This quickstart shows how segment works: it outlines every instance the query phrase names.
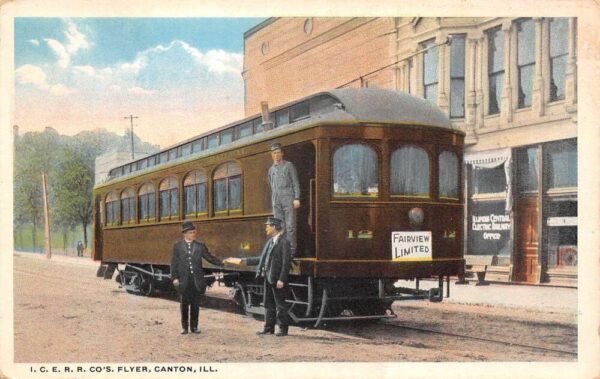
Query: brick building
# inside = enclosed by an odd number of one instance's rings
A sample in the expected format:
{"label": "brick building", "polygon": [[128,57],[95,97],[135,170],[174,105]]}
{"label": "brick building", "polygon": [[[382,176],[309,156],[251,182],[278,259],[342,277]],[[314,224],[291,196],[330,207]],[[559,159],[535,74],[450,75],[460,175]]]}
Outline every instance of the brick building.
{"label": "brick building", "polygon": [[488,277],[502,281],[577,285],[577,157],[576,20],[571,18],[270,18],[245,33],[244,61],[245,115],[260,113],[260,101],[267,101],[271,108],[322,90],[345,87],[377,87],[404,91],[433,101],[450,116],[455,126],[467,133],[464,165],[466,184],[465,255],[489,258]]}

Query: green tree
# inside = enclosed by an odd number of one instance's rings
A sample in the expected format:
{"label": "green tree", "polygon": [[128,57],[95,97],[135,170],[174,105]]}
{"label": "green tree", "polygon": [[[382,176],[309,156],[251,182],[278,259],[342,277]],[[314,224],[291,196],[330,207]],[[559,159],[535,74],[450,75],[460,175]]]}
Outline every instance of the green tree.
{"label": "green tree", "polygon": [[68,228],[78,223],[82,224],[84,235],[84,245],[88,246],[87,227],[91,223],[92,209],[92,192],[94,181],[93,163],[89,161],[94,157],[86,152],[85,146],[79,147],[69,146],[64,149],[64,152],[57,170],[57,176],[55,184],[56,192],[56,202],[54,208],[56,217],[60,219],[59,224],[64,228]]}

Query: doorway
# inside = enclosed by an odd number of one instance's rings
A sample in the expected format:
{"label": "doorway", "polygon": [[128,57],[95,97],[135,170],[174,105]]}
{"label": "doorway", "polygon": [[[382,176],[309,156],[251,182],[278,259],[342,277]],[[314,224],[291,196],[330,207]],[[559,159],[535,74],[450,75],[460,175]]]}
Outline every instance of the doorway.
{"label": "doorway", "polygon": [[[296,214],[296,225],[297,246],[296,257],[299,258],[315,257],[314,208],[314,203],[316,200],[314,196],[314,187],[311,191],[311,186],[314,186],[315,172],[315,146],[311,141],[284,147],[284,159],[293,163],[297,171],[301,193],[300,200],[301,205]],[[313,193],[311,205],[311,192]]]}

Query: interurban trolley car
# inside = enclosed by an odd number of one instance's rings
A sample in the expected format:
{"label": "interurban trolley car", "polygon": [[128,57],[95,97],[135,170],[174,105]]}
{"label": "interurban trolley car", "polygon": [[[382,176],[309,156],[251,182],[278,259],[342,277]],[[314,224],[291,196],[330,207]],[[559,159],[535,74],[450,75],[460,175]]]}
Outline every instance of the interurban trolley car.
{"label": "interurban trolley car", "polygon": [[[321,323],[332,319],[392,317],[391,305],[394,300],[419,299],[441,301],[444,295],[444,280],[464,272],[462,163],[464,133],[453,128],[449,118],[430,102],[394,90],[365,89],[337,89],[316,94],[225,126],[154,154],[112,169],[106,181],[94,187],[93,260],[101,261],[105,277],[111,277],[116,267],[121,285],[129,292],[150,295],[157,289],[170,286],[169,267],[172,244],[179,238],[181,220],[192,220],[212,253],[221,258],[258,256],[265,242],[264,221],[271,214],[271,200],[267,172],[271,164],[270,147],[273,142],[281,142],[286,159],[296,165],[301,189],[301,206],[297,211],[297,249],[290,274],[290,314],[295,322]],[[264,310],[262,306],[263,283],[255,278],[254,267],[242,265],[218,267],[204,261],[206,274],[232,288],[233,297],[248,314],[260,315]],[[425,291],[419,288],[419,279],[433,278],[438,287]]]}

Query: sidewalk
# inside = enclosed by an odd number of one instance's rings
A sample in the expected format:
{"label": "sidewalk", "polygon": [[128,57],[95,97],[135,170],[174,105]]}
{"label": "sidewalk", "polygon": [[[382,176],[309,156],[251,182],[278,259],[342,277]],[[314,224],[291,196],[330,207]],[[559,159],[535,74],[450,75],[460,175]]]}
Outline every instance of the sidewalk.
{"label": "sidewalk", "polygon": [[[506,283],[494,283],[484,286],[476,286],[474,281],[464,285],[455,285],[456,278],[450,280],[450,298],[444,298],[444,302],[463,304],[470,304],[522,308],[548,312],[577,314],[578,293],[576,288],[571,288],[514,284]],[[420,281],[420,289],[426,289],[437,286],[437,281]],[[414,287],[414,281],[401,281],[403,286]],[[444,282],[444,296],[446,296],[446,282]]]}

